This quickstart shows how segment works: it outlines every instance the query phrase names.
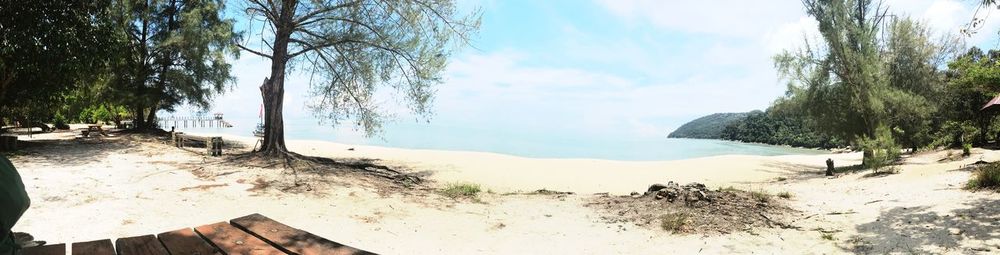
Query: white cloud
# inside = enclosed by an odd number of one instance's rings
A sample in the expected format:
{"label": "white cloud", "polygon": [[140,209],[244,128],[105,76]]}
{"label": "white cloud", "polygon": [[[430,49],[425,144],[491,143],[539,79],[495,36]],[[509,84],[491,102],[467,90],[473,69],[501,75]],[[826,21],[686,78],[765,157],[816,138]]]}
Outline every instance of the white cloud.
{"label": "white cloud", "polygon": [[599,4],[607,9],[612,13],[630,22],[648,22],[661,28],[674,31],[710,35],[740,37],[754,37],[767,32],[781,21],[795,18],[801,15],[802,11],[800,0],[790,0],[752,1],[741,0],[697,1],[626,0],[596,0]]}

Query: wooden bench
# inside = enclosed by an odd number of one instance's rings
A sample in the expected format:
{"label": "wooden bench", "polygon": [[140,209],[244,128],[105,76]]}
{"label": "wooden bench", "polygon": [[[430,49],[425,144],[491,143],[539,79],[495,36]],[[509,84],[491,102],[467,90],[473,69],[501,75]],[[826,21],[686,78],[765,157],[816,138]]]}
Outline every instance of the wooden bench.
{"label": "wooden bench", "polygon": [[204,143],[208,154],[212,156],[221,156],[222,154],[223,141],[222,138],[217,136],[213,137],[209,137],[197,136],[185,134],[181,132],[173,132],[172,138],[176,147],[181,148],[185,147],[185,142],[190,140],[197,141]]}
{"label": "wooden bench", "polygon": [[259,214],[253,214],[231,220],[229,223],[221,222],[197,227],[193,229],[187,228],[161,233],[157,235],[146,235],[116,239],[114,243],[109,239],[75,243],[70,246],[71,251],[67,253],[65,244],[56,244],[30,248],[22,250],[22,255],[63,255],[67,254],[108,255],[179,255],[248,254],[262,255],[275,254],[291,254],[314,255],[328,254],[337,255],[361,255],[373,253],[344,245],[286,225]]}

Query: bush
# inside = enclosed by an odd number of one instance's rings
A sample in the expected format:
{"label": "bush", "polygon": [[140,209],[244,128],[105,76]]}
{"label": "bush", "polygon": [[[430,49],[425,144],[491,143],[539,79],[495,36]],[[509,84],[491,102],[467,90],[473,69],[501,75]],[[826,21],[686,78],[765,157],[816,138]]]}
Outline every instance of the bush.
{"label": "bush", "polygon": [[971,143],[964,143],[962,148],[963,150],[962,156],[963,156],[967,157],[971,155],[971,151],[972,145]]}
{"label": "bush", "polygon": [[1000,190],[1000,163],[995,162],[980,167],[975,170],[967,185],[967,189],[987,189]]}
{"label": "bush", "polygon": [[442,194],[448,197],[455,198],[466,197],[471,198],[476,197],[479,192],[481,192],[481,188],[480,185],[471,183],[453,183],[448,185],[443,189],[441,191]]}
{"label": "bush", "polygon": [[687,223],[689,217],[686,213],[673,213],[665,214],[660,216],[661,222],[661,227],[663,230],[670,231],[675,233],[680,232]]}
{"label": "bush", "polygon": [[70,128],[65,117],[62,114],[58,113],[54,115],[53,121],[56,129],[65,130]]}
{"label": "bush", "polygon": [[884,167],[891,165],[899,158],[901,148],[895,142],[889,129],[883,126],[881,126],[876,129],[874,137],[863,137],[857,142],[864,153],[863,162],[864,166],[877,172]]}

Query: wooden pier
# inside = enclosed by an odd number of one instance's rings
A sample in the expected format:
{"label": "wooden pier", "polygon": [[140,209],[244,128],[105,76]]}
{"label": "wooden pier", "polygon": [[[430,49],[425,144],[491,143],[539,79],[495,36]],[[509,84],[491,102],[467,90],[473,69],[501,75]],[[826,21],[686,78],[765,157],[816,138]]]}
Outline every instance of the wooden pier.
{"label": "wooden pier", "polygon": [[162,128],[174,127],[179,128],[230,128],[233,126],[223,119],[223,114],[217,113],[212,117],[178,117],[158,118],[156,121],[157,125]]}

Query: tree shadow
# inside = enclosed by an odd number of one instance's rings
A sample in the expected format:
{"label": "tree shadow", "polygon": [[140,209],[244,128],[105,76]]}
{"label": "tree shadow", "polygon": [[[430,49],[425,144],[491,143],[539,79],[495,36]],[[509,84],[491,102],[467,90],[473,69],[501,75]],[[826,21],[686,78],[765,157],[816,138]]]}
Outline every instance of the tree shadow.
{"label": "tree shadow", "polygon": [[35,161],[43,166],[66,165],[77,165],[95,163],[101,162],[111,155],[119,151],[138,146],[129,141],[123,141],[119,139],[72,140],[60,139],[51,139],[49,140],[35,140],[19,141],[19,154],[30,157],[35,158]]}
{"label": "tree shadow", "polygon": [[856,226],[858,234],[849,238],[847,244],[839,246],[845,251],[864,254],[907,253],[939,253],[959,251],[963,253],[976,253],[1000,250],[1000,200],[988,199],[981,199],[976,201],[965,203],[962,209],[958,209],[942,214],[931,210],[927,207],[896,207],[882,212],[875,221]]}

